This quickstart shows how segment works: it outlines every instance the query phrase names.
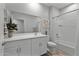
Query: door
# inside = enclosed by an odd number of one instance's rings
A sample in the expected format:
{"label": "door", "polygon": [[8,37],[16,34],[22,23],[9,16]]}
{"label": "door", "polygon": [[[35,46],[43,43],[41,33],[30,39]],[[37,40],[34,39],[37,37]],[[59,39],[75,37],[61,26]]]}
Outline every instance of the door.
{"label": "door", "polygon": [[40,54],[39,42],[39,38],[35,38],[37,39],[32,39],[32,56],[39,56]]}
{"label": "door", "polygon": [[40,55],[41,55],[47,52],[47,49],[48,37],[41,37],[43,38],[39,38],[39,43]]}

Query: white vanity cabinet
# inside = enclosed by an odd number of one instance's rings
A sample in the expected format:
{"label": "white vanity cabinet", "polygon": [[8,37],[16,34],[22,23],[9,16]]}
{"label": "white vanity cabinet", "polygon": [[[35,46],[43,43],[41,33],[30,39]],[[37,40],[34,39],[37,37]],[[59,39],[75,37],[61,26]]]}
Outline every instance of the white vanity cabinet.
{"label": "white vanity cabinet", "polygon": [[45,37],[33,38],[25,39],[12,41],[10,42],[6,42],[4,45],[4,55],[7,56],[39,56],[47,52],[47,47],[48,37],[46,35]]}
{"label": "white vanity cabinet", "polygon": [[28,56],[29,55],[30,57],[31,53],[31,47],[30,43],[31,45],[31,40],[29,38],[28,40],[24,40],[20,41],[22,40],[18,41],[8,42],[4,45],[4,55],[7,56],[26,56],[24,55]]}

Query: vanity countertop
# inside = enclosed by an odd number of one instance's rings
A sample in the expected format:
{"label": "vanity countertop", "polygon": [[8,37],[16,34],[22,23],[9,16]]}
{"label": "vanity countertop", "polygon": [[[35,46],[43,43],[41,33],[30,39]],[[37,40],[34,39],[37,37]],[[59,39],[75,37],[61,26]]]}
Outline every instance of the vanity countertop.
{"label": "vanity countertop", "polygon": [[36,33],[24,33],[22,34],[15,34],[13,37],[9,38],[5,38],[3,44],[7,43],[8,42],[19,40],[28,39],[33,39],[34,38],[45,37],[49,35],[46,35],[39,33],[34,34]]}

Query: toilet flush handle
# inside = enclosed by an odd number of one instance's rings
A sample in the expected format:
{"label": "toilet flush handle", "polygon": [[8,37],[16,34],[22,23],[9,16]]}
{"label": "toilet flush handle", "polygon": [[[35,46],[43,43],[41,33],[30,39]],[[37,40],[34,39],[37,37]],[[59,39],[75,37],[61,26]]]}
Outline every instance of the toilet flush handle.
{"label": "toilet flush handle", "polygon": [[58,33],[57,35],[56,33],[56,38],[60,38]]}

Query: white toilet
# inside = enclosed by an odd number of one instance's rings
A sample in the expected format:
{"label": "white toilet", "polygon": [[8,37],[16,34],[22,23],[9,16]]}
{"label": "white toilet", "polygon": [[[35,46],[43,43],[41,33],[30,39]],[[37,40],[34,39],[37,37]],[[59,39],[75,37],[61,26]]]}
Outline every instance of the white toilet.
{"label": "white toilet", "polygon": [[48,45],[48,51],[56,51],[57,44],[53,42],[50,42],[49,40]]}

